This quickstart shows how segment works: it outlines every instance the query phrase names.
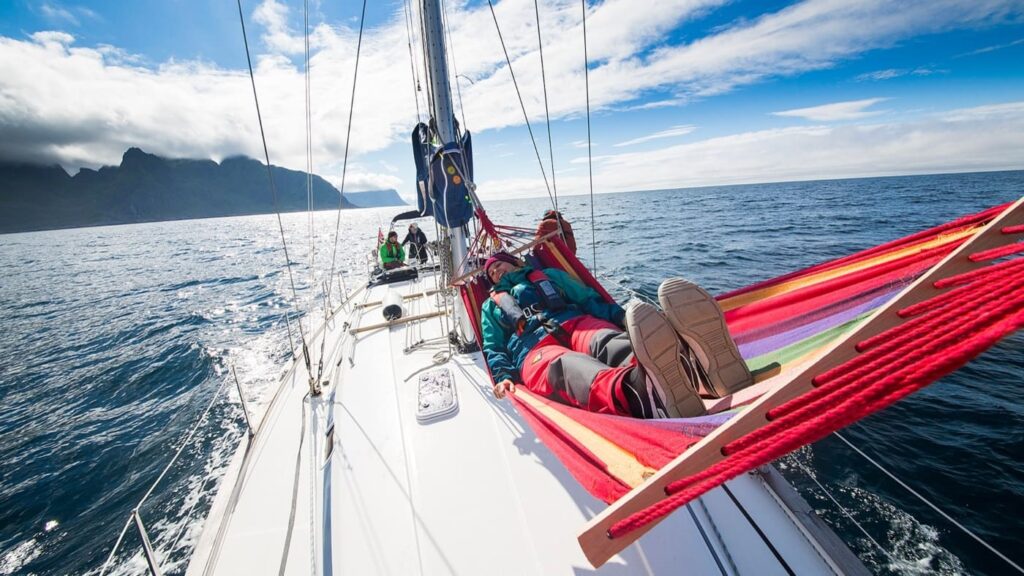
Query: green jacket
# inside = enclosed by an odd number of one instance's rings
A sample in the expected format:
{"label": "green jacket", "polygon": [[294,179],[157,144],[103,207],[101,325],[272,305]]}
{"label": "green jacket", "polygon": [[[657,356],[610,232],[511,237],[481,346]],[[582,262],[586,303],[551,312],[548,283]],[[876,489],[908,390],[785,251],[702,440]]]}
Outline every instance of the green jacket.
{"label": "green jacket", "polygon": [[[488,298],[481,307],[482,348],[492,376],[496,382],[508,378],[519,382],[519,369],[530,351],[547,333],[537,320],[529,321],[522,333],[518,333],[505,313],[492,299]],[[561,293],[568,307],[556,313],[546,315],[560,324],[583,313],[623,326],[625,313],[617,304],[607,302],[593,289],[579,282],[561,269],[548,268],[543,271]],[[491,292],[508,292],[520,307],[536,306],[540,301],[536,288],[526,277],[531,268],[527,266],[506,273]]]}
{"label": "green jacket", "polygon": [[400,262],[404,262],[405,258],[405,253],[403,247],[399,244],[393,244],[394,248],[389,250],[389,244],[386,242],[380,246],[379,253],[382,263]]}

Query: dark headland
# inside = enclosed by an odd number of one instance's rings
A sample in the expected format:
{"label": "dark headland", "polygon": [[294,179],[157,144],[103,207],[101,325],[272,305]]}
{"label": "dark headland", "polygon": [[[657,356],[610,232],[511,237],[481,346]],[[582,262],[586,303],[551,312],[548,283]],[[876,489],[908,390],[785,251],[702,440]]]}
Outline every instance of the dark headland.
{"label": "dark headland", "polygon": [[[149,154],[137,148],[130,148],[123,156],[120,166],[106,166],[97,170],[82,169],[72,177],[60,165],[46,166],[0,163],[0,233],[172,220],[274,213],[274,202],[269,187],[265,165],[251,158],[231,157],[219,163],[210,160],[168,159]],[[280,212],[305,211],[308,207],[306,173],[271,166]],[[340,192],[322,177],[314,175],[312,179],[313,210],[338,209]],[[348,194],[342,201],[342,208],[377,206],[389,193],[403,205],[396,192],[391,191],[373,191],[368,204],[350,202]]]}

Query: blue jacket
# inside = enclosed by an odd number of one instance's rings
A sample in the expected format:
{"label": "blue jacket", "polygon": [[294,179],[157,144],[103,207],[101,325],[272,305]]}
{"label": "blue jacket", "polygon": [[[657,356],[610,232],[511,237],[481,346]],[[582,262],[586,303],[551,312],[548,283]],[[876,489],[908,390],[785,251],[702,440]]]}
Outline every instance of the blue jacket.
{"label": "blue jacket", "polygon": [[[508,379],[520,382],[519,369],[530,351],[547,333],[538,320],[530,319],[522,333],[518,334],[510,318],[490,297],[482,305],[481,316],[481,325],[483,337],[483,352],[492,376],[496,382]],[[561,292],[568,306],[557,313],[548,313],[547,317],[560,323],[583,314],[591,315],[623,327],[625,312],[618,304],[607,302],[593,289],[579,282],[563,271],[554,267],[542,270]],[[522,308],[538,305],[541,301],[536,288],[526,277],[531,268],[527,266],[506,273],[491,292],[508,292]]]}

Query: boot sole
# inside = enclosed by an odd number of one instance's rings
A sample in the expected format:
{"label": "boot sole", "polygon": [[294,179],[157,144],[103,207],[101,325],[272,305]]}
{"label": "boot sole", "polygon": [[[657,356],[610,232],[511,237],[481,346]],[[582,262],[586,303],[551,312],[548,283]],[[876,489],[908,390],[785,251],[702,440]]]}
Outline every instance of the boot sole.
{"label": "boot sole", "polygon": [[689,417],[702,415],[706,413],[703,402],[696,393],[680,362],[680,350],[677,336],[672,326],[654,306],[637,302],[626,310],[626,323],[635,356],[642,367],[648,370],[666,394],[666,409],[671,417]]}
{"label": "boot sole", "polygon": [[726,396],[751,385],[753,381],[751,374],[735,343],[730,336],[720,307],[711,295],[699,286],[683,279],[671,279],[662,283],[659,289],[659,301],[669,322],[696,354],[700,362],[706,367],[711,387],[710,393],[717,397]]}

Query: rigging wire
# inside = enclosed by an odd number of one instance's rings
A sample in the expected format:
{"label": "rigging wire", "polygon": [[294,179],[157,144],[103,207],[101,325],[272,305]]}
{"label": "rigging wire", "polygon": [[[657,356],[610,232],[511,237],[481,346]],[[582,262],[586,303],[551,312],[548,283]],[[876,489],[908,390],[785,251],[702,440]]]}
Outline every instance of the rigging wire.
{"label": "rigging wire", "polygon": [[549,184],[539,150],[518,84],[514,72],[512,65],[495,12],[492,0],[488,0],[488,3],[496,29],[516,92],[535,152],[542,175],[546,189],[553,206],[557,208],[557,204],[552,194],[551,188]]}
{"label": "rigging wire", "polygon": [[991,552],[1011,566],[1018,572],[1024,574],[1024,569],[1019,565],[984,540],[926,498],[865,453],[836,431],[834,435],[854,451],[921,501]]}
{"label": "rigging wire", "polygon": [[[462,119],[462,124],[461,131],[469,130],[466,122],[463,102],[461,94],[461,90],[458,79],[459,76],[456,64],[456,58],[450,28],[447,24],[449,21],[447,9],[447,4],[445,0],[441,0],[442,11],[445,23],[443,27],[448,37],[448,48],[447,53],[450,54],[450,59],[453,72],[453,78],[455,82],[457,95],[459,104],[460,115]],[[461,149],[461,138],[457,138],[458,141]]]}
{"label": "rigging wire", "polygon": [[[311,288],[316,286],[314,205],[313,188],[313,162],[312,139],[311,98],[311,86],[309,36],[308,0],[304,0],[303,5],[304,29],[304,48],[305,66],[304,73],[305,103],[305,127],[307,210],[307,219],[309,239],[309,255],[308,260]],[[313,308],[315,297],[315,289],[311,289],[309,297],[309,309],[306,316],[312,318]]]}
{"label": "rigging wire", "polygon": [[[339,194],[339,201],[336,219],[336,224],[332,251],[330,272],[328,278],[333,277],[336,264],[337,244],[340,233],[340,219],[343,205],[345,184],[347,175],[347,167],[351,138],[351,132],[357,83],[362,41],[365,24],[366,0],[363,0],[360,21],[360,25],[357,43],[353,77],[353,81],[346,133],[342,172]],[[323,371],[323,357],[326,341],[326,331],[321,344],[320,360],[316,380],[319,384]],[[328,300],[333,286],[329,281],[325,292]],[[325,312],[325,320],[329,319],[326,316],[330,312]]]}
{"label": "rigging wire", "polygon": [[[273,177],[266,138],[260,109],[249,47],[245,26],[241,0],[236,0],[239,14],[249,73],[257,115],[269,183],[273,199],[278,227],[282,243],[282,247],[286,262],[286,267],[292,294],[293,301],[297,307],[298,299],[290,257],[288,251],[286,239],[280,212],[277,192]],[[305,366],[308,374],[312,373],[310,356],[304,331],[300,319],[298,326],[303,352]]]}
{"label": "rigging wire", "polygon": [[[539,56],[540,60],[542,85],[543,91],[546,123],[549,148],[549,152],[551,175],[551,182],[553,193],[554,210],[558,212],[558,205],[557,188],[553,154],[553,149],[548,98],[541,32],[541,26],[539,14],[539,5],[538,0],[534,0],[535,14]],[[555,218],[558,225],[560,235],[564,240],[564,234],[562,231],[561,218]]]}
{"label": "rigging wire", "polygon": [[586,0],[581,0],[584,59],[584,70],[587,128],[587,138],[590,208],[591,216],[590,223],[592,238],[592,272],[595,278],[598,274],[597,262],[594,201],[594,195],[592,161],[592,147],[590,101],[589,88],[589,64],[586,25],[586,15],[587,9]]}
{"label": "rigging wire", "polygon": [[417,123],[422,122],[422,116],[419,99],[420,83],[415,63],[415,58],[413,52],[413,45],[414,37],[412,27],[412,21],[411,8],[409,4],[409,0],[404,0],[403,5],[407,35],[407,45],[408,45],[413,86],[413,93],[417,116]]}

